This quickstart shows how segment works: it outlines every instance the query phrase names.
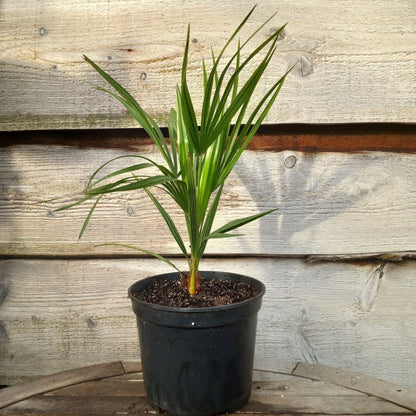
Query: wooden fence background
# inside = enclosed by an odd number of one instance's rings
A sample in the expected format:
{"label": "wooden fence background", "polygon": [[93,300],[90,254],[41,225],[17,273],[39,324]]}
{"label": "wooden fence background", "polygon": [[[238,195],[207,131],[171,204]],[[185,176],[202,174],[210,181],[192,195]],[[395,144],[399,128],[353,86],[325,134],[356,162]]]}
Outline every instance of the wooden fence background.
{"label": "wooden fence background", "polygon": [[[263,279],[268,289],[259,319],[256,355],[260,357],[313,362],[350,369],[416,388],[416,49],[416,3],[412,0],[301,1],[259,1],[250,29],[265,19],[275,9],[278,13],[272,23],[258,35],[265,37],[269,28],[289,22],[279,43],[278,52],[265,81],[265,86],[296,62],[273,112],[230,178],[218,222],[277,206],[280,211],[246,227],[243,238],[210,244],[205,269],[237,271]],[[0,4],[0,190],[0,384],[12,384],[47,373],[113,360],[138,359],[136,328],[126,291],[131,282],[154,273],[169,271],[161,262],[123,250],[95,246],[100,242],[114,241],[141,245],[169,256],[181,265],[177,249],[143,194],[108,197],[96,213],[83,240],[76,240],[88,208],[82,206],[66,212],[52,212],[63,201],[41,202],[80,192],[94,169],[111,157],[138,152],[153,155],[156,150],[118,104],[86,83],[101,81],[80,56],[87,54],[120,80],[163,125],[174,100],[187,24],[191,22],[190,82],[196,101],[200,95],[201,58],[209,56],[211,44],[216,50],[253,5],[237,1],[198,0],[186,2],[166,0],[68,1],[3,0]]]}

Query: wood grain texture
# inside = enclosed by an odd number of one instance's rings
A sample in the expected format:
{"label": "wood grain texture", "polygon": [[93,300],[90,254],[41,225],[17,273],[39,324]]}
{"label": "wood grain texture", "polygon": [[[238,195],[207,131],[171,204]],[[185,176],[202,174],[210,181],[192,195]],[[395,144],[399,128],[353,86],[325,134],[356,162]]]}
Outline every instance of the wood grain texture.
{"label": "wood grain texture", "polygon": [[[266,284],[267,290],[259,316],[256,352],[257,357],[295,362],[302,361],[344,368],[406,386],[416,388],[416,337],[414,300],[416,296],[416,283],[414,277],[415,261],[386,265],[371,309],[361,307],[360,297],[369,277],[379,268],[379,264],[325,263],[309,264],[297,259],[242,259],[206,259],[202,266],[206,269],[240,272],[260,279]],[[92,260],[16,260],[1,260],[2,279],[12,281],[11,289],[0,310],[8,341],[0,344],[0,384],[11,384],[49,373],[115,360],[135,360],[139,358],[135,320],[126,290],[133,281],[154,274],[169,271],[166,266],[155,260],[146,259]],[[308,354],[300,340],[300,335],[308,341]]]}
{"label": "wood grain texture", "polygon": [[[211,45],[218,50],[254,3],[231,1],[219,6],[216,0],[198,0],[190,3],[162,0],[149,2],[142,0],[97,1],[91,3],[80,0],[62,2],[25,0],[4,0],[1,4],[0,76],[2,80],[2,99],[0,103],[0,128],[6,130],[131,127],[136,125],[121,107],[112,99],[92,90],[86,82],[99,82],[98,77],[80,57],[86,54],[105,68],[136,96],[147,110],[162,123],[166,122],[168,112],[175,101],[175,86],[178,82],[187,24],[191,23],[190,88],[197,102],[201,97],[201,58],[210,56]],[[415,122],[415,84],[416,7],[413,0],[381,1],[363,0],[351,7],[350,1],[329,2],[320,0],[301,2],[263,0],[259,4],[253,20],[243,35],[263,21],[274,11],[279,12],[273,22],[258,35],[263,40],[272,28],[290,22],[279,43],[277,54],[265,79],[264,90],[291,65],[296,64],[286,83],[278,103],[267,118],[268,123]]]}
{"label": "wood grain texture", "polygon": [[29,382],[9,387],[8,389],[0,390],[0,408],[8,406],[36,395],[54,390],[71,385],[108,377],[118,376],[126,374],[123,364],[120,362],[114,362],[112,363],[102,364],[79,368],[45,376]]}
{"label": "wood grain texture", "polygon": [[[310,153],[286,150],[279,152],[248,151],[244,154],[230,178],[219,211],[217,225],[223,225],[227,221],[277,207],[279,211],[243,228],[245,236],[231,240],[220,239],[210,242],[207,249],[208,255],[277,255],[303,256],[320,255],[353,257],[362,253],[366,255],[405,252],[411,255],[416,246],[416,154],[381,152],[343,153]],[[137,254],[126,250],[95,246],[100,243],[112,241],[133,244],[161,253],[176,255],[179,251],[151,202],[144,193],[120,194],[105,198],[95,213],[84,237],[78,242],[77,237],[89,208],[88,204],[62,212],[53,212],[82,190],[94,170],[110,158],[133,153],[132,149],[83,148],[49,145],[33,145],[23,144],[0,148],[0,176],[2,187],[0,206],[0,223],[3,230],[0,237],[0,254],[11,256],[104,256]],[[164,205],[179,222],[178,229],[185,231],[178,209],[162,195]],[[152,145],[139,143],[136,152],[158,159]]]}
{"label": "wood grain texture", "polygon": [[[328,376],[328,381],[323,377],[317,381],[315,376],[321,367],[315,366],[310,380],[307,375],[298,376],[291,373],[277,373],[270,369],[254,371],[252,391],[249,402],[237,413],[241,415],[290,415],[307,414],[322,415],[326,414],[337,415],[374,415],[390,414],[399,415],[414,414],[410,399],[400,398],[398,405],[392,403],[389,398],[377,397],[366,391],[360,392],[353,388],[340,386],[330,381],[332,374],[337,376],[337,382],[342,382],[344,378],[348,381],[350,374],[339,369],[325,367],[319,374]],[[142,373],[132,373],[72,385],[22,401],[3,409],[1,415],[16,415],[21,414],[43,416],[52,414],[81,415],[142,414],[155,414],[144,398]],[[394,386],[366,377],[368,383],[375,381],[389,393],[391,389],[402,388],[398,386]],[[270,367],[276,367],[276,361],[269,361]],[[285,363],[279,361],[278,366],[283,367]],[[42,384],[42,377],[38,380]]]}
{"label": "wood grain texture", "polygon": [[342,369],[337,370],[333,368],[324,366],[302,363],[298,363],[296,368],[291,374],[308,378],[308,379],[324,381],[358,391],[364,392],[372,396],[387,400],[393,403],[401,405],[410,410],[416,413],[416,391],[405,388],[399,385],[393,384],[357,373],[352,372]]}

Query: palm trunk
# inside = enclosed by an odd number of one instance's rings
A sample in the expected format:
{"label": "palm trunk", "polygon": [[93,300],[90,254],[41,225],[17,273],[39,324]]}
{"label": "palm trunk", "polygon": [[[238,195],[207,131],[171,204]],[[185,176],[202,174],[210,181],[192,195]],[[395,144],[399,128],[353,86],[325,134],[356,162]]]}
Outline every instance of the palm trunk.
{"label": "palm trunk", "polygon": [[200,285],[199,266],[199,261],[194,261],[196,260],[192,259],[191,264],[191,268],[190,272],[188,276],[187,284],[187,288],[190,295],[195,295],[199,290]]}

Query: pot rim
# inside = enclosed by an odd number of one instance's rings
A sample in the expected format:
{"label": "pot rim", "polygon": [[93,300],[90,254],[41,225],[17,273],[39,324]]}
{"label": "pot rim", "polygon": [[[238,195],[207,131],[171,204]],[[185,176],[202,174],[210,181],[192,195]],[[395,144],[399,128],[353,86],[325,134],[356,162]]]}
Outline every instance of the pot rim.
{"label": "pot rim", "polygon": [[247,304],[262,298],[264,296],[266,289],[264,283],[259,280],[249,276],[232,272],[216,271],[208,271],[200,271],[201,274],[210,274],[207,277],[215,279],[217,275],[233,276],[236,278],[242,277],[244,281],[256,284],[260,290],[258,294],[248,299],[230,304],[225,305],[202,307],[182,307],[166,306],[152,303],[141,300],[135,297],[132,292],[133,288],[140,282],[152,281],[155,277],[159,279],[168,278],[174,280],[174,276],[178,276],[178,272],[163,273],[146,277],[135,282],[128,288],[128,295],[131,300],[139,305],[159,311],[168,311],[180,313],[203,313],[228,310],[243,307]]}

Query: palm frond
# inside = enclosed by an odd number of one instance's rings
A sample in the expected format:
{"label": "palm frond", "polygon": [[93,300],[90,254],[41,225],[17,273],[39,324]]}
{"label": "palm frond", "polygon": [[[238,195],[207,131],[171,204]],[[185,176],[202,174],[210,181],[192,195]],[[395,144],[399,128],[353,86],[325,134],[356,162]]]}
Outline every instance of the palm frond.
{"label": "palm frond", "polygon": [[[218,229],[212,231],[226,179],[258,130],[274,103],[290,70],[282,76],[263,94],[257,96],[258,87],[275,54],[278,40],[286,25],[282,26],[247,53],[246,49],[251,42],[274,16],[261,23],[243,42],[237,38],[255,10],[255,5],[238,25],[216,56],[212,47],[210,64],[202,60],[202,74],[203,96],[199,123],[197,117],[198,112],[192,99],[187,77],[190,54],[190,26],[187,30],[179,84],[176,88],[176,108],[170,111],[168,127],[169,139],[165,138],[163,132],[156,122],[141,106],[131,94],[112,77],[86,56],[84,58],[112,88],[94,87],[112,96],[122,104],[144,129],[153,141],[163,159],[162,164],[142,155],[125,155],[114,158],[98,167],[91,176],[82,198],[61,208],[66,209],[95,198],[80,232],[81,237],[102,197],[107,194],[144,190],[163,219],[190,268],[189,290],[192,294],[197,286],[199,264],[210,239],[240,236],[232,231],[275,211],[274,209],[230,221]],[[154,187],[164,190],[182,211],[186,226],[190,252],[173,218],[163,206],[158,194],[151,191]],[[167,258],[148,250],[124,244],[108,243],[134,249],[157,258],[176,268]],[[124,167],[117,167],[122,158],[139,158]],[[228,55],[229,48],[236,43],[235,49]],[[116,169],[109,170],[114,162]]]}

